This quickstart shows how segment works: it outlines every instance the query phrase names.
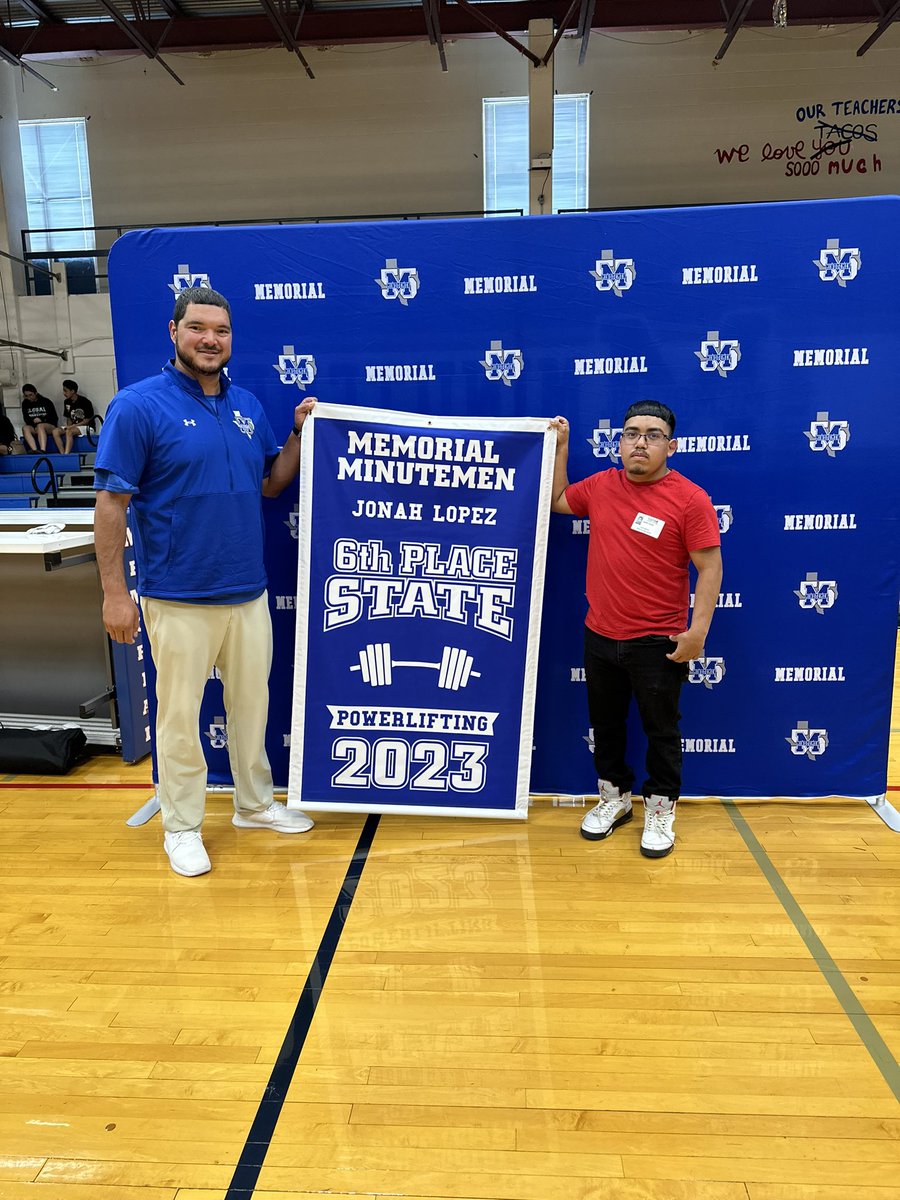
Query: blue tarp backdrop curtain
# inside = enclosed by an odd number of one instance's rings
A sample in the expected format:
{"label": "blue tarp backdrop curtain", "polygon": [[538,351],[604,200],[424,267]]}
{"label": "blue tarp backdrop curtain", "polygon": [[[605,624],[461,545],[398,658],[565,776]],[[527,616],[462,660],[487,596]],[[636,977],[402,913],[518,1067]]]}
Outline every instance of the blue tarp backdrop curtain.
{"label": "blue tarp backdrop curtain", "polygon": [[[207,281],[230,298],[234,312],[233,378],[259,395],[280,438],[289,435],[294,405],[307,394],[349,405],[460,417],[567,416],[571,424],[570,479],[617,466],[622,415],[631,402],[650,397],[677,412],[679,449],[669,464],[708,490],[719,514],[726,577],[703,660],[694,663],[683,693],[684,795],[873,796],[885,793],[900,563],[896,406],[900,201],[880,198],[468,221],[154,230],[124,235],[110,254],[110,289],[120,383],[156,373],[172,349],[166,328],[177,291]],[[551,515],[535,715],[531,786],[535,792],[590,793],[595,787],[581,662],[587,528],[583,521]],[[266,502],[266,549],[275,637],[268,747],[278,784],[287,785],[292,700],[297,561],[297,490]],[[200,723],[212,782],[230,782],[220,684],[210,681]],[[640,734],[633,730],[635,767],[642,755]]]}

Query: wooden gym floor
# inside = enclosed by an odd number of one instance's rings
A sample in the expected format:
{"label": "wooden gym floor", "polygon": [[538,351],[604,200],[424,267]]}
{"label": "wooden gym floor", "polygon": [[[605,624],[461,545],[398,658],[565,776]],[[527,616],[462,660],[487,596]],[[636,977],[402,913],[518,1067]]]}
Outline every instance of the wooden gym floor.
{"label": "wooden gym floor", "polygon": [[[537,799],[527,823],[319,814],[313,833],[293,838],[231,827],[229,799],[211,796],[204,834],[215,867],[203,879],[185,880],[168,870],[158,819],[136,829],[123,823],[149,796],[149,766],[100,757],[64,780],[0,777],[0,1199],[7,1200],[356,1200],[372,1196],[445,1200],[898,1200],[900,1178],[900,841],[862,801],[685,802],[680,808],[676,854],[656,863],[639,856],[639,820],[599,844],[578,836],[582,811]],[[888,797],[900,808],[900,708],[896,683]]]}

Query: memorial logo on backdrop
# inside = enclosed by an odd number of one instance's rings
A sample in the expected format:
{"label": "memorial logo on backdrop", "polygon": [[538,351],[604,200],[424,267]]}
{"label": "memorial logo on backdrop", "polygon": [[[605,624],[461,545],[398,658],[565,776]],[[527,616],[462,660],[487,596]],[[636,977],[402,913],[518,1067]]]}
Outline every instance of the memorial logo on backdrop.
{"label": "memorial logo on backdrop", "polygon": [[299,506],[295,504],[288,517],[284,522],[290,532],[292,539],[297,540],[299,532]]}
{"label": "memorial logo on backdrop", "polygon": [[706,339],[702,341],[700,350],[693,352],[700,361],[701,370],[708,373],[718,373],[721,378],[726,378],[728,373],[735,370],[741,357],[740,345],[738,339],[721,339],[718,331],[713,330],[707,332]]}
{"label": "memorial logo on backdrop", "polygon": [[398,300],[402,306],[406,307],[409,301],[415,298],[418,293],[420,281],[417,269],[413,267],[399,267],[397,258],[388,258],[385,265],[375,282],[381,290],[382,297],[387,300]]}
{"label": "memorial logo on backdrop", "polygon": [[834,458],[837,453],[845,449],[850,439],[850,426],[847,420],[831,420],[827,411],[816,413],[816,419],[811,422],[809,428],[805,433],[809,443],[810,450],[817,452],[824,452],[830,457]]}
{"label": "memorial logo on backdrop", "polygon": [[601,419],[587,442],[592,448],[592,455],[597,458],[607,458],[614,463],[621,462],[620,443],[622,432],[622,427],[614,427],[609,420]]}
{"label": "memorial logo on backdrop", "polygon": [[731,504],[714,504],[713,506],[716,514],[720,533],[724,535],[731,529],[733,522],[733,510]]}
{"label": "memorial logo on backdrop", "polygon": [[799,606],[805,610],[813,610],[822,616],[826,610],[833,607],[838,595],[838,588],[835,580],[819,580],[816,572],[808,572],[805,579],[800,582],[799,588],[794,590],[794,594],[798,597]]}
{"label": "memorial logo on backdrop", "polygon": [[600,257],[595,263],[595,269],[590,272],[595,281],[595,288],[602,292],[611,292],[618,297],[631,288],[636,277],[636,270],[634,260],[629,258],[616,258],[612,249],[602,250]]}
{"label": "memorial logo on backdrop", "polygon": [[279,375],[280,382],[285,385],[296,385],[301,391],[305,391],[306,387],[312,384],[316,375],[316,365],[314,355],[305,353],[296,353],[293,345],[284,345],[276,363],[273,367]]}
{"label": "memorial logo on backdrop", "polygon": [[716,685],[722,682],[726,674],[725,659],[721,657],[707,657],[690,660],[689,665],[688,682],[694,684],[702,684],[707,690],[711,690]]}
{"label": "memorial logo on backdrop", "polygon": [[499,380],[506,386],[511,386],[512,382],[521,376],[524,366],[524,361],[522,351],[518,349],[504,349],[500,340],[493,340],[485,353],[485,358],[479,362],[484,369],[487,380],[495,381]]}
{"label": "memorial logo on backdrop", "polygon": [[807,721],[798,721],[796,726],[792,730],[790,736],[784,739],[789,743],[792,755],[805,757],[813,762],[824,753],[828,745],[828,734],[825,728],[811,729]]}
{"label": "memorial logo on backdrop", "polygon": [[227,728],[224,714],[214,717],[205,734],[210,741],[211,748],[217,750],[226,749],[228,745]]}
{"label": "memorial logo on backdrop", "polygon": [[846,283],[855,279],[861,267],[861,260],[859,248],[841,248],[838,238],[827,239],[826,245],[820,252],[819,259],[813,260],[813,264],[818,270],[819,278],[826,282],[837,282],[840,287],[846,287]]}
{"label": "memorial logo on backdrop", "polygon": [[210,276],[204,272],[192,272],[189,264],[179,264],[177,271],[173,276],[173,282],[167,285],[176,296],[189,289],[196,288],[211,288]]}

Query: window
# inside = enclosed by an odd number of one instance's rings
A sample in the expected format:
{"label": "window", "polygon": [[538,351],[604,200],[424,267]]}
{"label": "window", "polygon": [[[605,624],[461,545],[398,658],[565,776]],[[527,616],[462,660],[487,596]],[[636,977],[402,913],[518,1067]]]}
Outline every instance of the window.
{"label": "window", "polygon": [[[90,227],[94,224],[86,138],[86,123],[83,118],[20,122],[19,126],[25,185],[29,229],[53,229]],[[31,251],[75,251],[93,248],[93,233],[34,234],[31,239]]]}
{"label": "window", "polygon": [[[483,100],[484,183],[484,208],[488,210],[516,208],[528,213],[529,207],[528,99],[521,97]],[[557,95],[554,99],[553,210],[586,208],[588,203],[587,169],[588,165],[588,94]]]}

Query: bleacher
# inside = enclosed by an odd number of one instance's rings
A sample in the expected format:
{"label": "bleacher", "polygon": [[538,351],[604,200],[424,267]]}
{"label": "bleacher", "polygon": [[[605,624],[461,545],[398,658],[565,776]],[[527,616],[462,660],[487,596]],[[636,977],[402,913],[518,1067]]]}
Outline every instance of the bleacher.
{"label": "bleacher", "polygon": [[20,509],[50,507],[94,507],[93,466],[96,450],[96,443],[85,436],[75,440],[72,454],[59,454],[54,447],[41,454],[17,454],[0,457],[0,509]]}

